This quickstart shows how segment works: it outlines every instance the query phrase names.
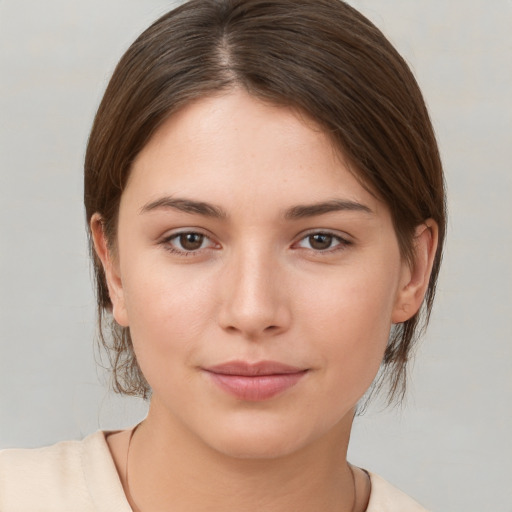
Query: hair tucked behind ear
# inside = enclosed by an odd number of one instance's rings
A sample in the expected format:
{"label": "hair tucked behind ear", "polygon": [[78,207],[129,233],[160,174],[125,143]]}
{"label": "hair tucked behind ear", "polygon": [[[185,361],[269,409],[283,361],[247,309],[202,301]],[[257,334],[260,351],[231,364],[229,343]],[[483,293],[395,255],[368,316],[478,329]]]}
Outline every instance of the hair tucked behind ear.
{"label": "hair tucked behind ear", "polygon": [[[407,65],[379,30],[369,21],[346,3],[335,0],[193,0],[164,15],[139,37],[121,59],[108,86],[94,121],[85,159],[85,204],[88,223],[96,211],[101,215],[109,242],[115,247],[118,207],[133,160],[165,119],[194,99],[237,86],[264,100],[298,109],[319,123],[348,160],[355,174],[367,188],[389,205],[403,258],[414,260],[413,237],[415,228],[426,219],[433,218],[439,226],[439,241],[423,311],[392,330],[381,373],[389,383],[389,399],[400,398],[405,388],[406,366],[417,335],[426,324],[432,307],[440,264],[446,223],[443,172],[433,129],[419,88]],[[147,397],[149,389],[134,356],[129,331],[115,324],[108,315],[111,305],[101,264],[93,251],[102,342],[109,351],[114,372],[116,391]]]}

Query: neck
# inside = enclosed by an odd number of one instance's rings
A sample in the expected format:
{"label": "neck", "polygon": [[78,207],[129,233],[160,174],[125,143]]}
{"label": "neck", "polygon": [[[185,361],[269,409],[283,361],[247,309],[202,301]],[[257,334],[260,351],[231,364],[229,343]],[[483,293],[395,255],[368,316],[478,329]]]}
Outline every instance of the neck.
{"label": "neck", "polygon": [[346,459],[352,416],[323,437],[290,454],[272,458],[237,458],[219,452],[198,439],[173,418],[163,417],[152,407],[147,419],[138,427],[131,440],[127,463],[128,483],[124,482],[132,508],[138,512],[152,510],[180,512],[193,510],[197,512],[233,510],[277,512],[311,512],[321,510],[325,512],[352,512],[356,500],[354,475]]}

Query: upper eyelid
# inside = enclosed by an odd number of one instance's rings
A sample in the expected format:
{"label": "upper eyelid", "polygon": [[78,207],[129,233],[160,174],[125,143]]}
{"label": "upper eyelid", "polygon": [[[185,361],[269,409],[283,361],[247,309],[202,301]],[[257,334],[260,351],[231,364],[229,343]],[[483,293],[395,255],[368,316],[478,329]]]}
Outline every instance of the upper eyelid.
{"label": "upper eyelid", "polygon": [[[168,232],[162,236],[157,240],[157,245],[166,245],[170,246],[168,249],[175,253],[180,253],[188,255],[200,254],[202,251],[214,248],[220,244],[210,235],[198,228],[187,228],[183,229],[181,228],[176,231]],[[184,248],[174,247],[174,241],[184,234],[197,234],[202,236],[209,240],[209,243],[207,247],[203,247],[196,250],[188,250]]]}
{"label": "upper eyelid", "polygon": [[[354,239],[352,236],[344,232],[340,232],[336,230],[325,228],[313,228],[301,232],[293,238],[292,245],[301,241],[309,236],[317,234],[327,234],[345,243],[353,243]],[[213,234],[202,228],[196,227],[188,227],[184,228],[177,228],[171,232],[168,232],[160,237],[160,242],[165,242],[176,238],[183,234],[194,233],[199,234],[209,239],[212,243],[217,244],[219,243]]]}
{"label": "upper eyelid", "polygon": [[309,236],[317,234],[324,234],[329,235],[346,242],[353,242],[354,237],[346,233],[331,229],[321,229],[314,228],[316,229],[310,229],[300,233],[295,237],[295,241],[299,241]]}
{"label": "upper eyelid", "polygon": [[174,230],[168,230],[159,238],[163,241],[172,239],[184,234],[190,234],[192,233],[201,235],[211,240],[215,240],[212,234],[201,228],[194,227],[186,228],[177,228]]}
{"label": "upper eyelid", "polygon": [[[294,250],[302,250],[310,252],[314,254],[326,256],[330,254],[333,254],[346,249],[354,244],[353,238],[347,235],[344,236],[338,232],[336,232],[329,230],[315,229],[298,236],[292,244],[291,248]],[[322,250],[297,246],[302,242],[309,237],[319,234],[322,234],[331,236],[338,242],[333,246]]]}

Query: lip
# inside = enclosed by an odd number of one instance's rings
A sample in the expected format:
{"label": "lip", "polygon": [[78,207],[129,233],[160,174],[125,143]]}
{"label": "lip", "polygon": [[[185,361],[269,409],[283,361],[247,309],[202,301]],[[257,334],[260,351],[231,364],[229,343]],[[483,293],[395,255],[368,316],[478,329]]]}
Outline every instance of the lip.
{"label": "lip", "polygon": [[203,369],[216,385],[229,394],[241,400],[250,401],[262,401],[267,400],[284,392],[294,386],[304,377],[308,370],[272,361],[262,361],[254,363],[250,363],[243,361],[232,361]]}

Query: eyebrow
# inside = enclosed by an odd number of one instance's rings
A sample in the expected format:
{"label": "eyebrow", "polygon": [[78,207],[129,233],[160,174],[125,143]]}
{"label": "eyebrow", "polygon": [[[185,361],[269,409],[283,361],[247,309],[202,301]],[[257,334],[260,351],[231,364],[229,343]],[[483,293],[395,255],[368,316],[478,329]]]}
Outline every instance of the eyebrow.
{"label": "eyebrow", "polygon": [[224,219],[228,217],[227,213],[220,207],[204,202],[186,199],[167,197],[162,197],[143,206],[141,209],[140,213],[145,213],[160,209],[173,209],[192,214],[198,214],[207,217],[220,219]]}
{"label": "eyebrow", "polygon": [[307,205],[301,205],[295,206],[286,211],[285,216],[286,219],[293,220],[321,215],[332,212],[343,211],[355,211],[370,214],[375,214],[368,206],[355,201],[334,199],[328,201]]}
{"label": "eyebrow", "polygon": [[[167,196],[148,203],[141,208],[140,213],[145,213],[161,209],[173,209],[187,213],[194,214],[217,219],[228,219],[228,213],[220,207],[207,202],[197,201],[189,199],[177,198]],[[362,212],[368,214],[374,214],[374,212],[367,206],[358,202],[349,200],[334,199],[307,205],[297,205],[286,210],[283,217],[288,220],[298,220],[304,218],[312,217],[338,211],[353,211]]]}

